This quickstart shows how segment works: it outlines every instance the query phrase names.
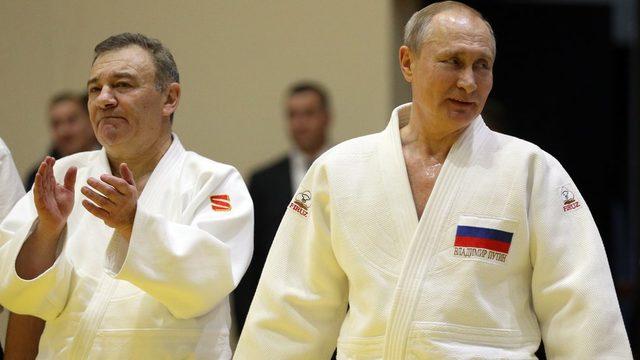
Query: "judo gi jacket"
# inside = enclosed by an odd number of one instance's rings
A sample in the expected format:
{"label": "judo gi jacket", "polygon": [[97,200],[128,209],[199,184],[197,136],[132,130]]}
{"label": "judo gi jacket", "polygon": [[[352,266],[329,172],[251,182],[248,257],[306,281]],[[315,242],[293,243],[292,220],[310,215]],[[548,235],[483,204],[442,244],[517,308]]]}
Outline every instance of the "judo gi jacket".
{"label": "judo gi jacket", "polygon": [[78,166],[74,206],[59,244],[59,254],[54,264],[34,280],[23,280],[16,274],[15,263],[22,244],[34,228],[37,217],[32,190],[19,202],[0,227],[0,302],[13,312],[37,316],[47,321],[39,346],[39,359],[231,359],[229,343],[230,313],[228,296],[240,280],[249,263],[252,249],[253,217],[252,203],[242,178],[234,168],[186,151],[174,134],[172,144],[154,170],[139,198],[130,242],[126,241],[101,221],[83,208],[80,188],[90,176],[97,178],[110,170],[105,150],[80,153],[58,160],[53,172],[60,182],[69,166]]}
{"label": "judo gi jacket", "polygon": [[411,107],[410,103],[395,109],[384,132],[350,140],[331,149],[314,163],[289,206],[274,240],[235,355],[235,359],[329,359],[337,342],[337,359],[532,359],[543,338],[549,359],[631,359],[631,353],[601,239],[586,203],[561,165],[551,156],[530,143],[489,130],[479,115],[468,127],[449,151],[420,220],[417,216],[403,156],[399,129],[408,123]]}
{"label": "judo gi jacket", "polygon": [[[25,193],[24,189],[17,170],[12,158],[10,151],[2,139],[0,137],[0,222],[8,214],[15,204]],[[7,327],[6,320],[8,320],[8,315],[2,314],[0,317],[0,337],[4,338],[4,333]],[[2,346],[0,343],[0,359],[3,358]],[[4,312],[2,306],[0,306],[0,313]]]}
{"label": "judo gi jacket", "polygon": [[25,193],[24,189],[17,170],[12,158],[10,151],[1,138],[0,140],[0,222],[8,214],[15,204]]}

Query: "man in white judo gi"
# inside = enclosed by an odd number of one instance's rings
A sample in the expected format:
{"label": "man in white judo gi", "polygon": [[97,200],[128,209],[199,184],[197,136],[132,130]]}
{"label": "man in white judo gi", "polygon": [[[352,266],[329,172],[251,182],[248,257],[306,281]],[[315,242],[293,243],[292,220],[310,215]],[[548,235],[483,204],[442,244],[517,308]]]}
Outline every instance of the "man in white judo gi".
{"label": "man in white judo gi", "polygon": [[25,194],[24,188],[20,179],[18,172],[14,163],[9,149],[1,138],[0,139],[0,211],[0,220],[1,222],[10,211],[18,200]]}
{"label": "man in white judo gi", "polygon": [[230,320],[228,297],[248,266],[252,247],[252,203],[240,175],[235,169],[185,150],[176,135],[171,133],[172,117],[178,106],[180,91],[178,72],[171,53],[158,41],[139,34],[124,33],[110,37],[97,45],[88,83],[90,118],[97,138],[103,146],[102,150],[76,154],[57,161],[48,157],[40,166],[33,189],[17,204],[0,228],[0,302],[13,312],[33,315],[48,321],[40,342],[40,358],[73,359],[183,358],[226,359],[231,357],[228,339]]}
{"label": "man in white judo gi", "polygon": [[306,175],[278,230],[237,348],[235,359],[328,359],[337,343],[337,359],[531,359],[543,339],[549,358],[593,359],[632,358],[601,240],[586,203],[558,161],[534,145],[487,129],[480,114],[492,86],[492,71],[496,50],[491,27],[475,10],[456,2],[435,3],[413,15],[405,29],[405,44],[399,52],[401,70],[412,89],[413,102],[394,109],[387,129],[380,133],[351,140],[334,147],[317,160]]}
{"label": "man in white judo gi", "polygon": [[[25,193],[24,189],[17,170],[12,158],[10,151],[2,139],[0,137],[0,222],[4,219],[16,203]],[[0,305],[0,337],[4,335],[6,329],[8,314],[3,312],[3,309]],[[3,353],[2,344],[0,344],[0,359],[3,359]]]}

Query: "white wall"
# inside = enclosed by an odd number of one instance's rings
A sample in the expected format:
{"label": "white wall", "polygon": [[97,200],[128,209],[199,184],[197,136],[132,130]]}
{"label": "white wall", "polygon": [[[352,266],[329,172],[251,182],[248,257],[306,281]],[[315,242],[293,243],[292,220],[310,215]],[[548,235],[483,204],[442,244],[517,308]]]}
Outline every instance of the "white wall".
{"label": "white wall", "polygon": [[186,146],[206,156],[235,165],[246,175],[249,170],[286,150],[287,144],[281,110],[283,92],[291,82],[302,78],[320,80],[330,90],[335,110],[334,142],[383,129],[392,108],[393,79],[397,52],[392,43],[396,35],[393,29],[392,2],[387,0],[259,1],[170,1],[166,0],[150,1],[33,1],[1,0],[0,8],[0,135],[10,147],[22,175],[45,154],[48,145],[45,112],[48,98],[60,89],[83,89],[87,80],[93,47],[109,35],[125,31],[140,32],[159,39],[173,51],[181,74],[183,96],[175,121],[175,129]]}

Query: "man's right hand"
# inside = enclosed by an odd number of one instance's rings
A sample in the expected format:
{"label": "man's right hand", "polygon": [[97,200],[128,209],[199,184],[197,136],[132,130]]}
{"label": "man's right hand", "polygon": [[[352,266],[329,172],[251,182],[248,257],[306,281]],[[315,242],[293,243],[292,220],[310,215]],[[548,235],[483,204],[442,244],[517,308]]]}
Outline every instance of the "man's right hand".
{"label": "man's right hand", "polygon": [[15,267],[18,276],[26,280],[34,279],[53,265],[57,257],[58,241],[65,226],[74,204],[74,187],[78,168],[72,167],[66,171],[63,186],[57,183],[53,173],[53,166],[56,160],[48,156],[40,165],[36,175],[33,189],[35,206],[38,214],[38,222],[34,231],[25,241],[17,257]]}
{"label": "man's right hand", "polygon": [[69,168],[65,174],[63,186],[57,183],[53,173],[53,167],[55,163],[55,159],[51,157],[47,156],[41,164],[35,177],[34,189],[34,200],[38,215],[39,221],[38,226],[50,233],[60,233],[64,227],[74,205],[74,187],[76,179],[77,168],[73,167]]}

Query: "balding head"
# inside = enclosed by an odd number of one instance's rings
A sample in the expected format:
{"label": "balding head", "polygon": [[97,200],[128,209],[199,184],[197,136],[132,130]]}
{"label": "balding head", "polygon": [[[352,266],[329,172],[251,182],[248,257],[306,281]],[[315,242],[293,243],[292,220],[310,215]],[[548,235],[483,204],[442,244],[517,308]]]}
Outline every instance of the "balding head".
{"label": "balding head", "polygon": [[476,12],[464,5],[452,2],[447,2],[428,7],[414,15],[408,26],[408,43],[399,48],[399,58],[401,69],[406,80],[411,83],[412,93],[412,113],[416,122],[438,128],[444,133],[457,131],[469,125],[482,110],[493,84],[493,68],[495,49],[494,41],[490,28]]}
{"label": "balding head", "polygon": [[470,26],[485,26],[490,35],[491,39],[493,54],[495,57],[496,49],[496,45],[493,30],[491,26],[478,11],[462,3],[454,1],[445,1],[432,4],[413,14],[405,26],[404,43],[414,53],[419,54],[425,41],[428,41],[432,33],[432,23],[435,21],[441,22],[452,21],[468,21]]}

